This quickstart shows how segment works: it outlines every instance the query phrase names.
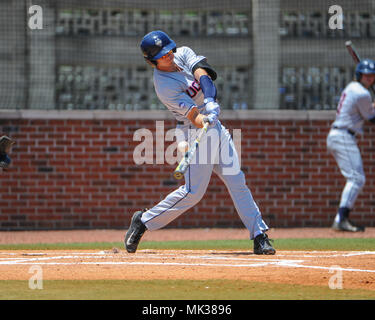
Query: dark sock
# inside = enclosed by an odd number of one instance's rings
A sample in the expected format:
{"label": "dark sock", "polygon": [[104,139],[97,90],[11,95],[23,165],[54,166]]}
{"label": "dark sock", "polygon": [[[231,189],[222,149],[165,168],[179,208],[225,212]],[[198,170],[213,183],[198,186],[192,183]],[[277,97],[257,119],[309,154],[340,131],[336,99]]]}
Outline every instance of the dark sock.
{"label": "dark sock", "polygon": [[345,207],[341,207],[338,212],[340,217],[340,221],[341,221],[348,218],[349,217],[350,209]]}

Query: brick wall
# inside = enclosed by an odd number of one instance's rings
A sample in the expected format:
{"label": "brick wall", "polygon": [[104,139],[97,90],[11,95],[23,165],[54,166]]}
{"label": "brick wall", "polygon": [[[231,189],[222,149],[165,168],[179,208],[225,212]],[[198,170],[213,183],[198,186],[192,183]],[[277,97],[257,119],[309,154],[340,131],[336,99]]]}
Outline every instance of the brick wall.
{"label": "brick wall", "polygon": [[[0,117],[0,133],[9,135],[17,140],[11,154],[13,161],[11,169],[0,173],[0,230],[95,228],[127,228],[132,212],[139,208],[150,207],[180,185],[172,178],[173,165],[135,165],[133,159],[133,148],[140,143],[132,140],[134,131],[143,126],[155,131],[155,121],[120,118],[104,119],[83,118],[74,120],[64,117],[39,119],[35,117],[13,116]],[[224,119],[223,123],[229,130],[242,128],[242,167],[251,191],[263,214],[265,221],[272,227],[329,227],[336,211],[344,181],[331,155],[327,153],[325,141],[332,118],[331,113],[328,119],[272,119],[254,120]],[[168,226],[173,227],[238,227],[242,226],[225,186],[214,174],[206,194],[200,203]],[[375,128],[367,124],[364,137],[358,140],[362,153],[367,181],[362,193],[357,200],[353,220],[369,226],[375,226],[375,141]],[[166,131],[174,127],[176,121],[169,119],[164,124]]]}

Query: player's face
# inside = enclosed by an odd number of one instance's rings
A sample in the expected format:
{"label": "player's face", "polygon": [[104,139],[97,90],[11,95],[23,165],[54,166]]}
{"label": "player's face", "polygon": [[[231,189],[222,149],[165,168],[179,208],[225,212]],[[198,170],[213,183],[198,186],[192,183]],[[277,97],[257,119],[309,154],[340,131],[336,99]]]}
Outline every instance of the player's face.
{"label": "player's face", "polygon": [[361,78],[361,81],[363,85],[367,88],[368,88],[374,84],[375,82],[375,74],[363,74]]}
{"label": "player's face", "polygon": [[157,60],[157,64],[158,66],[167,67],[173,65],[174,55],[172,50],[168,52],[168,53]]}

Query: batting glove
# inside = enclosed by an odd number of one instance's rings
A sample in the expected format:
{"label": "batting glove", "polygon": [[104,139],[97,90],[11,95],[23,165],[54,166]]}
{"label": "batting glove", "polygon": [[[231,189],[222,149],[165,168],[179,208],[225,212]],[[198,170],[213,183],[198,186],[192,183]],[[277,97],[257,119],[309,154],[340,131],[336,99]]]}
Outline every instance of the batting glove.
{"label": "batting glove", "polygon": [[218,115],[215,113],[211,113],[209,114],[203,118],[204,123],[205,122],[208,122],[209,123],[209,127],[211,127],[215,126],[218,120]]}
{"label": "batting glove", "polygon": [[215,113],[218,117],[220,114],[220,106],[217,102],[211,101],[205,104],[205,111],[208,115],[212,113]]}

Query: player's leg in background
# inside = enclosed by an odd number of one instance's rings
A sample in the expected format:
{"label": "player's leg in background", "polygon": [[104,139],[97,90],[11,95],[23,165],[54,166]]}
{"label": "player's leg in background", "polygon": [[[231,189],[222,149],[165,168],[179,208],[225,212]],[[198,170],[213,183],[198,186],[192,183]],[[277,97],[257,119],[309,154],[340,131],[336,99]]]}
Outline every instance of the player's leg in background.
{"label": "player's leg in background", "polygon": [[342,174],[346,179],[346,183],[341,195],[339,211],[335,219],[337,222],[343,219],[348,218],[350,210],[352,210],[359,194],[365,183],[365,177],[362,159],[359,148],[358,148],[355,137],[352,136],[345,132],[333,132],[328,135],[327,140],[327,145],[328,149],[333,155]]}
{"label": "player's leg in background", "polygon": [[250,190],[246,184],[245,176],[240,167],[240,163],[234,143],[228,131],[225,127],[221,126],[221,137],[217,163],[214,167],[214,172],[219,176],[226,186],[230,194],[236,209],[243,223],[250,233],[250,239],[254,239],[258,235],[268,230],[268,225],[263,221],[261,213],[253,198]]}

